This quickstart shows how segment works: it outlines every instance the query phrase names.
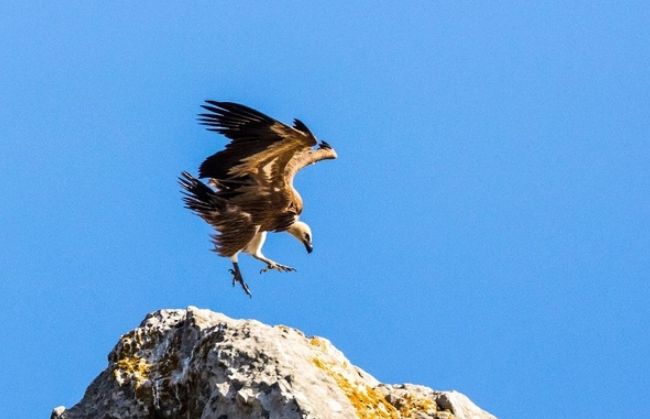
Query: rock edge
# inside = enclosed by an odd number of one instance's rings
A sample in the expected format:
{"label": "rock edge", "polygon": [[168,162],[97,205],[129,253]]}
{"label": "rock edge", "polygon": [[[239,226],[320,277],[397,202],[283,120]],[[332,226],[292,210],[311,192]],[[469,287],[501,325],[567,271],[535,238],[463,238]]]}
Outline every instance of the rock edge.
{"label": "rock edge", "polygon": [[219,313],[190,306],[185,310],[160,310],[148,314],[139,327],[123,335],[108,357],[109,365],[88,387],[82,400],[71,408],[57,407],[52,412],[52,419],[105,418],[185,418],[222,419],[266,418],[270,419],[363,418],[377,418],[496,419],[493,415],[482,410],[461,393],[454,391],[436,391],[424,386],[408,384],[395,385],[383,384],[361,369],[353,365],[328,340],[318,337],[307,337],[298,330],[281,325],[269,326],[254,320],[236,320]]}

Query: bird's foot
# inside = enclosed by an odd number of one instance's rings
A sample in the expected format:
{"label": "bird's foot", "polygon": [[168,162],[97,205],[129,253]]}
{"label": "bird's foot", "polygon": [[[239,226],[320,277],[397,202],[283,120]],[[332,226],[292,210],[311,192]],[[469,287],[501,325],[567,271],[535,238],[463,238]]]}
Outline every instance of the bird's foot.
{"label": "bird's foot", "polygon": [[239,269],[229,269],[229,271],[232,275],[232,285],[235,286],[237,282],[238,282],[247,296],[252,297],[252,295],[248,286],[244,280]]}
{"label": "bird's foot", "polygon": [[288,266],[283,265],[276,263],[271,263],[273,264],[268,264],[267,267],[260,270],[260,273],[265,273],[271,270],[276,270],[280,272],[295,272],[296,270],[295,268]]}

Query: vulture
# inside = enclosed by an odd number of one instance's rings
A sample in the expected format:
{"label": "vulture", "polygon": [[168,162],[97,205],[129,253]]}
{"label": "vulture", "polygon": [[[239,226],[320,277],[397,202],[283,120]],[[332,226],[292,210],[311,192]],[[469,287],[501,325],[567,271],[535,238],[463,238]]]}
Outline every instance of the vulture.
{"label": "vulture", "polygon": [[289,126],[255,110],[237,103],[208,100],[202,106],[204,113],[199,114],[199,122],[230,140],[224,149],[207,158],[199,167],[198,178],[207,179],[205,183],[184,171],[178,179],[182,189],[185,206],[202,218],[216,230],[212,237],[215,252],[221,256],[230,258],[233,287],[237,282],[247,295],[251,296],[250,290],[243,278],[238,263],[238,256],[243,251],[266,265],[260,272],[272,270],[283,272],[296,271],[292,267],[281,264],[265,256],[262,250],[268,232],[287,232],[301,242],[310,254],[313,249],[313,237],[309,225],[298,219],[303,210],[303,201],[292,183],[296,173],[306,166],[322,160],[338,158],[335,151],[326,141],[319,141],[303,122],[297,119]]}

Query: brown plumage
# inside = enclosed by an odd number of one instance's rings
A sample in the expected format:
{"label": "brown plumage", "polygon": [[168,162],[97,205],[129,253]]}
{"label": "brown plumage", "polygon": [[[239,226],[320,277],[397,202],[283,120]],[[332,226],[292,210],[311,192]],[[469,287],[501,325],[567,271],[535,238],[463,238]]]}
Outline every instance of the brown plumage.
{"label": "brown plumage", "polygon": [[224,149],[207,158],[199,167],[199,178],[209,178],[214,190],[184,171],[180,180],[186,195],[184,199],[187,206],[215,228],[217,232],[213,237],[216,251],[222,256],[231,257],[235,268],[234,277],[248,291],[243,280],[238,279],[237,254],[243,250],[267,264],[267,269],[292,270],[261,255],[261,248],[267,231],[288,231],[304,243],[307,248],[311,249],[311,232],[306,224],[297,220],[303,209],[302,199],[293,186],[293,180],[296,173],[305,166],[326,159],[335,159],[337,155],[333,148],[323,141],[319,142],[304,123],[296,119],[291,127],[245,106],[228,102],[208,101],[202,106],[207,112],[199,115],[199,121],[211,130],[224,135],[231,140]]}

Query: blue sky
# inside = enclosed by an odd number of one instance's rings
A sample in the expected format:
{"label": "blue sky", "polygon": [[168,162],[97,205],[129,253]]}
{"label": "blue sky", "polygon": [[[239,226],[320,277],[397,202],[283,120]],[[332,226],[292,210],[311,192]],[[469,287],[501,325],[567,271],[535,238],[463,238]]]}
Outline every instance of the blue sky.
{"label": "blue sky", "polygon": [[[650,8],[646,2],[409,2],[397,8],[386,3],[213,2],[164,4],[157,2],[31,2],[0,4],[0,236],[0,304],[4,317],[0,405],[15,418],[47,417],[52,406],[76,404],[89,382],[106,366],[106,356],[119,337],[155,309],[193,305],[270,323],[283,323],[330,339],[353,361],[384,382],[415,382],[439,389],[458,389],[501,418],[630,416],[649,409],[650,231]],[[241,102],[287,122],[296,116],[337,149],[340,159],[307,168],[295,181],[306,203],[303,217],[314,229],[315,252],[310,255],[286,233],[270,236],[265,254],[298,269],[298,273],[258,275],[259,263],[244,259],[242,268],[255,296],[251,301],[230,285],[227,262],[208,251],[210,228],[183,208],[175,178],[184,169],[195,173],[201,160],[226,143],[194,122],[201,103],[206,98]]]}

